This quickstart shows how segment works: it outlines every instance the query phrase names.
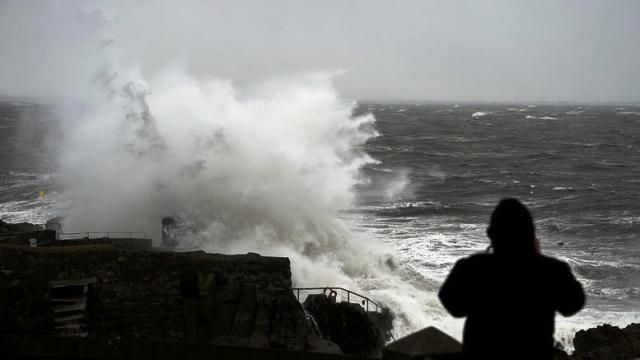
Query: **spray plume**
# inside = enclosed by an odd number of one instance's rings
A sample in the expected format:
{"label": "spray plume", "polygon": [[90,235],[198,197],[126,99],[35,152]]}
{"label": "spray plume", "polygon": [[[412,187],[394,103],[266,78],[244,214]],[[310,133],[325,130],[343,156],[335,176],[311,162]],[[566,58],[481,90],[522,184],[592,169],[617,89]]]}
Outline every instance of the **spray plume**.
{"label": "spray plume", "polygon": [[[56,94],[65,100],[62,107],[64,138],[59,149],[59,176],[70,202],[66,225],[71,230],[147,231],[159,239],[161,218],[174,215],[186,220],[191,231],[183,245],[221,253],[253,252],[290,257],[295,284],[303,286],[335,285],[363,291],[391,307],[396,314],[395,327],[399,335],[436,322],[446,330],[459,332],[459,323],[442,323],[448,318],[433,295],[433,289],[408,268],[394,265],[388,248],[357,231],[340,214],[354,202],[353,188],[361,179],[360,168],[375,161],[360,149],[367,140],[376,135],[373,115],[353,116],[354,103],[341,100],[332,84],[333,73],[305,73],[271,79],[240,90],[227,80],[194,78],[181,66],[173,65],[145,79],[138,68],[118,62],[117,41],[105,41],[105,21],[84,6],[74,14],[85,20],[77,23],[95,36],[83,36],[67,50],[81,49],[86,52],[67,54],[71,65],[78,63],[83,71]],[[53,12],[55,25],[59,20],[65,10]]]}

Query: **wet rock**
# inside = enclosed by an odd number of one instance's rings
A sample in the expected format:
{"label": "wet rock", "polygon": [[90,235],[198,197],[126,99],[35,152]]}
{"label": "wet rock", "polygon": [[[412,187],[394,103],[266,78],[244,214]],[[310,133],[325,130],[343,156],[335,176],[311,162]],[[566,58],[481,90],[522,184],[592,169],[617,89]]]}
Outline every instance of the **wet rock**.
{"label": "wet rock", "polygon": [[329,354],[344,355],[340,348],[336,344],[317,335],[309,335],[307,338],[307,351],[311,352],[315,352]]}
{"label": "wet rock", "polygon": [[328,340],[338,345],[344,354],[351,355],[374,357],[381,356],[385,341],[385,334],[390,329],[380,329],[376,323],[370,317],[363,307],[358,304],[343,302],[336,302],[334,297],[326,296],[322,294],[314,294],[308,296],[303,306],[314,318],[323,336]]}
{"label": "wet rock", "polygon": [[386,343],[392,339],[393,335],[392,336],[394,314],[392,313],[390,309],[385,307],[379,312],[367,312],[367,315],[369,318],[380,332],[384,343]]}
{"label": "wet rock", "polygon": [[399,360],[421,358],[428,356],[435,358],[439,356],[443,357],[450,354],[457,354],[461,352],[462,346],[458,341],[445,333],[434,327],[427,327],[391,343],[384,350],[384,359],[393,360]]}
{"label": "wet rock", "polygon": [[640,358],[640,324],[631,324],[622,329],[616,326],[605,324],[590,329],[578,331],[575,336],[574,341],[575,352],[571,355],[570,359],[581,360],[598,360],[602,359],[613,360],[623,360]]}

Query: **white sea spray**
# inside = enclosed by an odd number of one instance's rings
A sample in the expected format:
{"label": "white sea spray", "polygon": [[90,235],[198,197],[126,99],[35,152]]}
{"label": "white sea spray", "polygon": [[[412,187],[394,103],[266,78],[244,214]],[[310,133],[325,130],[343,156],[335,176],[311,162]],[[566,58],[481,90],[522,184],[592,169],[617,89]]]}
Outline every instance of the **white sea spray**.
{"label": "white sea spray", "polygon": [[[375,136],[374,118],[371,114],[354,115],[356,103],[342,99],[332,85],[336,71],[288,74],[238,88],[230,79],[194,77],[180,62],[167,65],[163,70],[145,76],[136,65],[122,62],[118,50],[118,40],[109,35],[108,23],[83,3],[81,9],[66,9],[78,17],[88,16],[89,20],[77,22],[86,36],[75,38],[72,47],[62,41],[56,51],[67,52],[70,67],[81,63],[82,69],[68,85],[56,83],[58,111],[62,120],[63,138],[56,139],[59,167],[57,180],[63,184],[64,198],[70,202],[65,223],[65,231],[145,231],[159,243],[161,218],[168,216],[178,217],[188,230],[180,246],[220,253],[257,252],[266,255],[286,256],[291,259],[294,286],[340,286],[361,292],[389,306],[396,314],[396,336],[436,323],[446,324],[449,319],[431,289],[426,289],[414,273],[395,260],[391,249],[350,226],[341,214],[353,206],[355,185],[364,180],[361,167],[376,161],[361,150],[365,142]],[[50,39],[64,38],[75,29],[71,22],[60,35],[53,25],[66,14],[56,7],[42,23],[52,25]],[[408,179],[401,180],[403,189]]]}

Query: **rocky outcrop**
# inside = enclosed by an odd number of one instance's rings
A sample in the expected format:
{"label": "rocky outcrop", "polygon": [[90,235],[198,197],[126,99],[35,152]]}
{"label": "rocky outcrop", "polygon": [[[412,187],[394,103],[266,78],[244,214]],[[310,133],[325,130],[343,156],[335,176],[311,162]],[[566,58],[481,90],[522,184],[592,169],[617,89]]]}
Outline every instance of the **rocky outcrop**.
{"label": "rocky outcrop", "polygon": [[307,297],[302,306],[312,315],[322,335],[327,339],[338,345],[344,354],[371,357],[381,357],[383,347],[390,334],[392,316],[387,309],[382,312],[368,312],[359,304],[347,302],[336,302],[335,297],[327,296],[323,294],[312,294]]}
{"label": "rocky outcrop", "polygon": [[605,324],[590,329],[578,331],[573,340],[575,351],[569,358],[576,360],[624,360],[640,358],[640,323],[635,323],[622,328]]}

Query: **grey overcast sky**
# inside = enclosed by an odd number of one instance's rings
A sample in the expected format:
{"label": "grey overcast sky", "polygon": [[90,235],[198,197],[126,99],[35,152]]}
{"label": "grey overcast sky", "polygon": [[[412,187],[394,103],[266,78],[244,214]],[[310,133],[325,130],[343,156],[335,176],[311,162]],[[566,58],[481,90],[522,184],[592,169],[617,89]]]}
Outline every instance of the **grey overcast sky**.
{"label": "grey overcast sky", "polygon": [[[640,101],[640,0],[530,0],[455,1],[404,0],[386,1],[371,0],[167,1],[138,0],[110,2],[105,13],[115,46],[121,50],[124,61],[139,64],[144,75],[150,75],[176,62],[184,64],[197,76],[226,78],[241,86],[271,76],[311,70],[347,70],[335,80],[340,93],[347,98],[388,100],[517,101]],[[58,24],[78,22],[71,9],[73,2],[57,2],[67,11],[34,11],[34,7],[52,7],[51,2],[0,0],[0,93],[25,92],[28,88],[16,84],[30,77],[30,66],[42,67],[48,56],[33,58],[33,46],[43,46],[32,39],[34,25],[46,23]],[[63,74],[57,65],[44,67]]]}

